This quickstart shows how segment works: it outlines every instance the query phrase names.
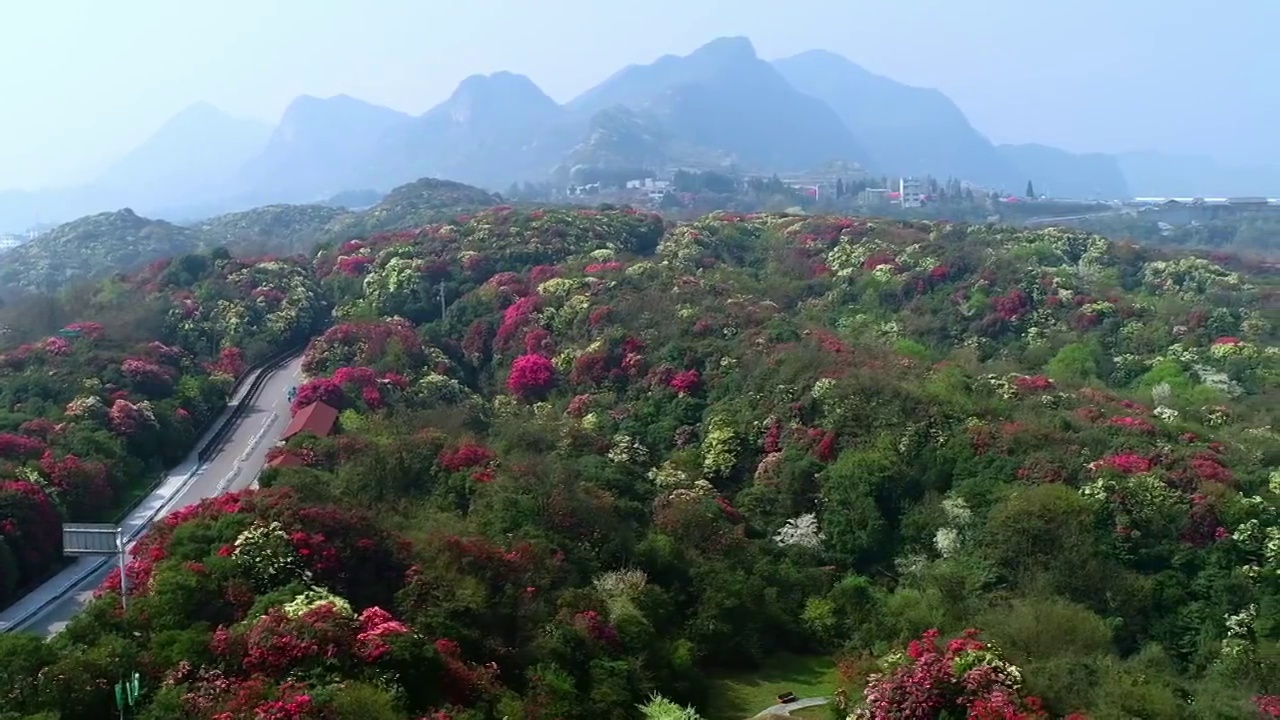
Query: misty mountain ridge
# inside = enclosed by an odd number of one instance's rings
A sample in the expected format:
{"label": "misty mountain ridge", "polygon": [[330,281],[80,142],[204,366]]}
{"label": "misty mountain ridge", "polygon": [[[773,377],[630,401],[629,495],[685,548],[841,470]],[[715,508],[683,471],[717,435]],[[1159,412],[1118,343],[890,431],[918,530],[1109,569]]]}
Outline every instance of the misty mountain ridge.
{"label": "misty mountain ridge", "polygon": [[[1039,145],[997,146],[971,125],[961,110],[941,91],[910,86],[871,72],[835,53],[815,49],[769,63],[759,58],[749,38],[717,38],[685,56],[670,55],[621,69],[564,105],[557,104],[526,76],[508,71],[465,77],[449,97],[418,117],[344,95],[325,98],[302,95],[290,104],[275,127],[235,118],[203,102],[176,114],[149,139],[89,185],[61,190],[0,192],[0,229],[16,229],[128,205],[154,216],[187,219],[275,203],[312,203],[355,189],[383,191],[430,175],[498,190],[515,181],[570,180],[574,168],[631,168],[728,167],[755,173],[808,171],[835,162],[858,163],[877,174],[953,177],[1019,195],[1028,180],[1057,196],[1115,198],[1137,195],[1214,194],[1280,194],[1280,173],[1262,169],[1227,169],[1203,159],[1135,153],[1125,155],[1077,154]],[[1187,191],[1200,181],[1200,193]]]}

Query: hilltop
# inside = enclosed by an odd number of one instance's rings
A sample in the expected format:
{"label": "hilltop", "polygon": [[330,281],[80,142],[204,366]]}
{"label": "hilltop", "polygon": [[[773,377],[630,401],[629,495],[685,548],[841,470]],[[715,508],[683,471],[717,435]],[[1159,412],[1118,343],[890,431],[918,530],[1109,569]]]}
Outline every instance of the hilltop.
{"label": "hilltop", "polygon": [[4,253],[0,265],[0,286],[31,292],[55,292],[75,279],[99,277],[116,271],[134,269],[155,259],[197,251],[201,246],[201,239],[194,230],[159,220],[154,220],[139,216],[130,208],[92,215],[56,227],[36,239]]}
{"label": "hilltop", "polygon": [[140,719],[281,716],[313,720],[633,717],[740,720],[774,703],[771,686],[748,708],[728,688],[757,686],[789,656],[826,669],[810,684],[849,717],[902,718],[916,701],[958,717],[1255,717],[1278,706],[1280,480],[1280,441],[1271,419],[1280,397],[1280,275],[1238,258],[1170,254],[1081,232],[815,215],[717,213],[682,224],[636,210],[498,207],[334,244],[312,259],[237,261],[224,251],[186,256],[110,282],[82,308],[88,320],[152,302],[154,342],[120,340],[91,324],[0,355],[2,469],[15,480],[0,485],[0,578],[35,578],[55,554],[57,521],[92,512],[103,466],[115,494],[146,480],[139,464],[158,446],[176,455],[192,435],[186,417],[217,415],[240,348],[266,349],[310,335],[294,410],[321,401],[340,411],[335,436],[298,435],[274,450],[259,490],[223,496],[177,512],[141,539],[129,568],[129,610],[120,611],[118,574],[55,641],[0,635],[13,713],[100,718],[122,668],[137,668],[146,687]]}
{"label": "hilltop", "polygon": [[129,209],[86,217],[60,226],[0,256],[0,287],[9,292],[56,292],[76,281],[136,270],[147,263],[175,256],[224,246],[241,253],[278,255],[307,254],[320,243],[435,222],[457,213],[498,204],[497,196],[477,188],[443,180],[423,179],[397,188],[373,205],[359,212],[329,205],[272,205],[210,218],[187,226],[141,217]]}

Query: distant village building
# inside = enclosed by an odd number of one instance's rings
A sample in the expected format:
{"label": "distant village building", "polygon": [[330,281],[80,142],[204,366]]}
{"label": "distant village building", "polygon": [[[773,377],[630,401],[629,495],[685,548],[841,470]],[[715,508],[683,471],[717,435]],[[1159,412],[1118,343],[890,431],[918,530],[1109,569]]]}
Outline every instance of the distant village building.
{"label": "distant village building", "polygon": [[887,188],[867,188],[858,194],[858,202],[863,205],[871,207],[888,205],[890,192]]}
{"label": "distant village building", "polygon": [[903,178],[899,180],[899,201],[902,208],[919,208],[923,206],[925,197],[925,192],[924,185],[917,178]]}
{"label": "distant village building", "polygon": [[821,186],[817,184],[791,183],[787,183],[788,187],[800,193],[816,200],[821,197]]}
{"label": "distant village building", "polygon": [[652,191],[664,191],[669,188],[671,182],[664,180],[659,180],[652,178],[628,180],[626,183],[626,189],[640,189]]}

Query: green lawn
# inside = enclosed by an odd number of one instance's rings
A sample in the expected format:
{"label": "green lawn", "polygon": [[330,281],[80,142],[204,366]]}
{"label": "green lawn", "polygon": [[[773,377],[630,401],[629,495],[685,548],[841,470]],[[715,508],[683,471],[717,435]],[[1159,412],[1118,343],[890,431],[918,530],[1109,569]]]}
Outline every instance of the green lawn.
{"label": "green lawn", "polygon": [[[727,675],[713,679],[709,704],[704,713],[708,720],[744,720],[777,703],[777,694],[791,690],[799,700],[810,697],[831,697],[837,682],[836,666],[833,658],[821,656],[778,655],[766,666],[752,673]],[[829,716],[829,707],[805,709],[792,717],[808,720],[821,720]]]}

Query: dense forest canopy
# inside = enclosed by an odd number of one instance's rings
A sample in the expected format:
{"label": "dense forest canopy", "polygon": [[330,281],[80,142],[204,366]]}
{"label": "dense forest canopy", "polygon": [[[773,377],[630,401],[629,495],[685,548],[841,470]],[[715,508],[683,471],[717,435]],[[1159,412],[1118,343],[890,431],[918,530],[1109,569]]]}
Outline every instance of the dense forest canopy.
{"label": "dense forest canopy", "polygon": [[[335,437],[296,436],[272,453],[296,461],[264,472],[260,489],[222,496],[172,514],[141,540],[129,566],[129,611],[120,611],[119,576],[55,639],[0,635],[0,718],[99,719],[114,711],[113,685],[125,671],[141,674],[140,718],[552,719],[729,717],[713,702],[716,677],[766,667],[781,655],[833,657],[838,667],[817,718],[1248,718],[1280,714],[1280,458],[1276,275],[1242,260],[1171,255],[1077,231],[817,216],[718,213],[679,225],[633,209],[492,208],[437,224],[330,245],[312,259],[254,261],[195,253],[86,289],[79,329],[28,342],[1,355],[0,592],[15,592],[56,560],[56,522],[82,514],[80,496],[143,484],[149,447],[189,447],[201,413],[212,412],[246,359],[310,337],[294,411],[321,401],[341,411]],[[50,470],[70,458],[111,469],[104,491],[96,473]],[[137,315],[124,328],[109,323],[124,307]]]}

